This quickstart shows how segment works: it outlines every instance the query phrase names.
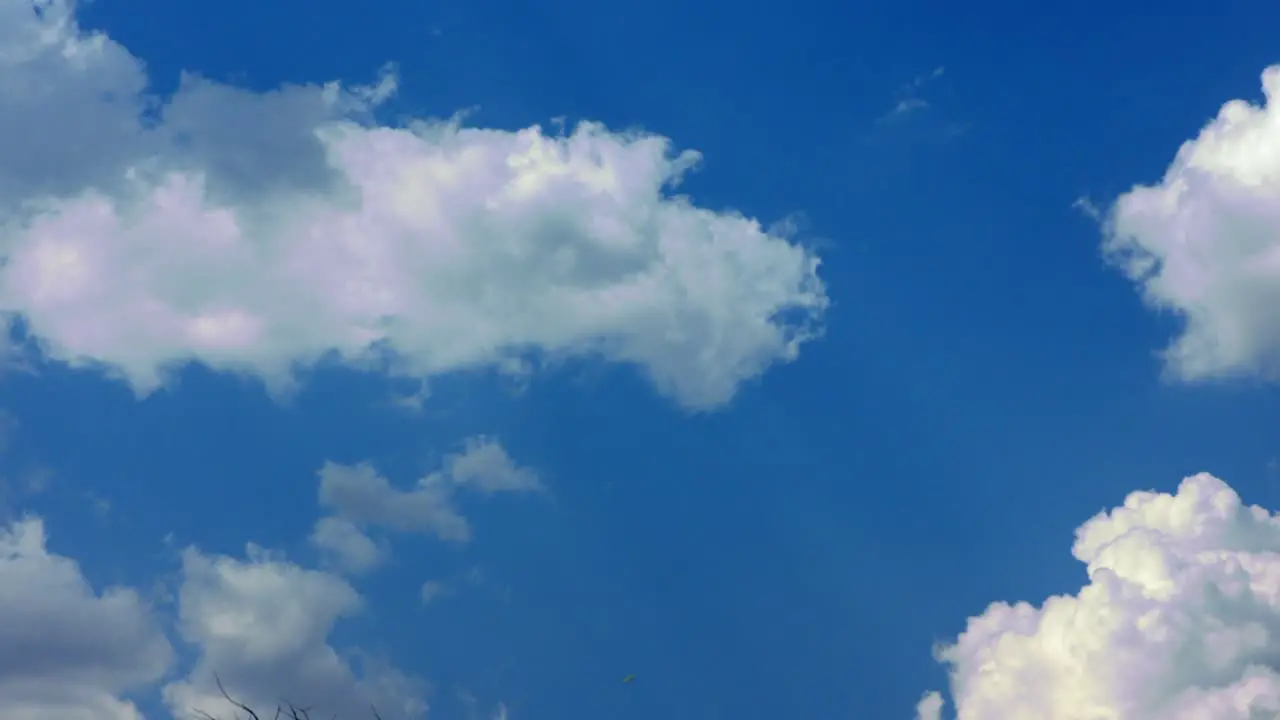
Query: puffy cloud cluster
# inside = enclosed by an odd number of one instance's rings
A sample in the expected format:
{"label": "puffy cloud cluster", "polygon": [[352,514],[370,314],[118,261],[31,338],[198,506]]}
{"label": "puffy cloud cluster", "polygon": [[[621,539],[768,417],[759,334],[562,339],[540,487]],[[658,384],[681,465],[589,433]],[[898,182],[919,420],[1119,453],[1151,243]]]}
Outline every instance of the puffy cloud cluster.
{"label": "puffy cloud cluster", "polygon": [[159,691],[173,717],[188,717],[196,710],[219,716],[232,709],[216,687],[215,671],[236,699],[266,710],[290,700],[350,717],[361,717],[374,704],[383,717],[404,720],[424,716],[426,708],[421,689],[414,680],[374,658],[362,658],[356,674],[352,662],[327,641],[335,622],[362,609],[360,595],[342,579],[329,573],[306,569],[250,545],[244,559],[206,555],[193,548],[184,551],[177,597],[177,635],[197,654],[196,664],[185,677],[168,682],[176,656],[166,632],[166,615],[132,588],[115,587],[95,592],[74,561],[47,549],[43,521],[31,517],[0,529],[0,717],[11,720],[142,720],[134,697]]}
{"label": "puffy cloud cluster", "polygon": [[89,586],[75,561],[48,551],[43,521],[31,517],[0,529],[0,718],[20,720],[140,720],[136,705],[124,696],[160,680],[173,661],[173,650],[143,597],[130,588],[114,587],[98,592]]}
{"label": "puffy cloud cluster", "polygon": [[0,0],[0,309],[24,325],[52,359],[107,368],[144,393],[163,383],[170,367],[190,361],[258,376],[275,389],[288,389],[297,368],[327,357],[419,377],[478,367],[510,368],[531,357],[589,356],[636,365],[664,392],[689,408],[711,408],[730,400],[740,383],[798,355],[801,344],[819,334],[827,299],[814,254],[739,214],[703,209],[669,192],[699,160],[694,152],[674,153],[668,139],[584,123],[568,134],[549,134],[536,126],[516,131],[467,127],[459,121],[417,121],[405,127],[378,126],[371,112],[396,90],[396,77],[386,73],[375,86],[303,85],[258,94],[187,75],[171,99],[150,97],[143,64],[108,36],[79,29],[71,0]]}
{"label": "puffy cloud cluster", "polygon": [[[1089,581],[1077,594],[1050,598],[1041,605],[996,603],[970,622],[954,644],[939,649],[939,659],[949,666],[956,717],[960,720],[1249,720],[1280,717],[1280,517],[1256,506],[1246,506],[1232,489],[1215,477],[1203,473],[1183,480],[1176,493],[1135,492],[1121,506],[1093,518],[1078,529],[1072,554],[1087,566]],[[918,706],[918,720],[940,720],[945,709],[941,694],[929,693]]]}
{"label": "puffy cloud cluster", "polygon": [[368,462],[349,466],[327,461],[320,471],[319,502],[335,514],[318,519],[311,537],[312,543],[325,552],[336,567],[353,574],[370,571],[386,558],[386,545],[375,542],[367,533],[370,528],[381,527],[394,531],[425,533],[447,542],[464,543],[471,539],[472,527],[456,506],[455,498],[457,491],[469,489],[487,496],[502,493],[527,493],[541,491],[543,487],[536,473],[515,463],[496,439],[478,435],[466,441],[462,452],[447,457],[442,469],[424,476],[409,490],[398,490]]}
{"label": "puffy cloud cluster", "polygon": [[1280,229],[1280,65],[1265,70],[1261,79],[1265,100],[1259,105],[1240,100],[1229,101],[1195,139],[1184,143],[1159,184],[1135,187],[1117,199],[1107,216],[1104,250],[1108,258],[1136,283],[1149,306],[1174,312],[1185,320],[1185,329],[1164,355],[1170,375],[1187,380],[1250,374],[1273,380],[1280,379]]}
{"label": "puffy cloud cluster", "polygon": [[[1246,506],[1230,487],[1207,473],[1185,479],[1175,494],[1136,492],[1121,507],[1097,516],[1078,529],[1073,555],[1087,566],[1089,582],[1076,594],[1050,598],[1041,605],[995,603],[970,622],[955,643],[938,649],[939,659],[949,667],[954,715],[959,720],[1248,720],[1280,717],[1280,518],[1259,507]],[[1159,184],[1136,187],[1118,198],[1105,217],[1104,255],[1137,284],[1148,305],[1178,314],[1186,324],[1165,355],[1168,374],[1185,381],[1245,374],[1280,380],[1280,196],[1280,65],[1262,73],[1264,102],[1229,101],[1196,138],[1183,144]],[[940,720],[948,714],[942,693],[926,693],[917,706],[918,720]]]}
{"label": "puffy cloud cluster", "polygon": [[[237,700],[266,710],[291,701],[345,717],[360,717],[372,705],[384,718],[406,720],[426,714],[421,683],[375,657],[334,647],[328,640],[336,623],[362,610],[362,596],[337,573],[305,568],[250,543],[243,558],[206,554],[193,547],[183,551],[176,592],[176,622],[132,588],[116,587],[96,592],[74,561],[47,549],[43,521],[31,517],[0,528],[0,717],[21,720],[142,720],[132,696],[158,693],[174,717],[233,710],[218,687],[219,679]],[[367,464],[344,466],[328,462],[320,472],[322,503],[336,514],[319,520],[311,538],[342,572],[357,573],[370,570],[384,559],[386,546],[370,539],[365,530],[380,526],[395,531],[428,533],[446,541],[461,542],[470,538],[470,526],[454,504],[454,493],[467,489],[482,496],[542,491],[537,473],[516,463],[495,439],[477,435],[410,491],[396,490]],[[175,680],[173,638],[194,652],[194,664]],[[423,585],[423,601],[451,589],[439,582]]]}
{"label": "puffy cloud cluster", "polygon": [[[326,516],[318,519],[309,539],[314,546],[323,553],[330,564],[348,574],[356,575],[368,572],[378,566],[386,559],[388,550],[385,544],[379,544],[354,522],[340,517]],[[376,472],[368,464],[345,469],[369,473],[364,477],[376,477]]]}
{"label": "puffy cloud cluster", "polygon": [[[289,390],[297,370],[326,357],[421,378],[473,368],[523,369],[530,359],[582,356],[635,365],[663,392],[690,409],[712,408],[729,401],[741,383],[796,357],[804,343],[820,334],[827,298],[814,253],[738,213],[707,210],[672,192],[700,160],[662,137],[584,123],[569,132],[470,128],[459,120],[420,120],[399,128],[378,125],[373,112],[396,91],[397,77],[388,70],[372,86],[300,85],[254,93],[187,74],[171,98],[152,97],[143,63],[106,35],[81,29],[73,0],[0,0],[0,316],[9,327],[21,326],[50,359],[104,369],[145,393],[161,386],[175,367],[188,362],[259,377],[275,391]],[[175,716],[229,711],[214,682],[215,671],[238,699],[267,708],[291,698],[342,716],[359,717],[373,704],[387,720],[425,714],[421,690],[412,679],[370,657],[354,663],[328,641],[335,623],[361,609],[360,594],[337,574],[305,568],[250,545],[244,559],[184,551],[176,598],[177,624],[167,634],[164,614],[131,588],[94,589],[73,561],[46,548],[42,523],[33,518],[0,530],[0,717],[22,720],[138,720],[134,697],[157,692]],[[325,466],[320,498],[335,514],[317,524],[312,540],[352,571],[376,566],[385,548],[364,534],[368,526],[429,532],[447,540],[466,540],[471,527],[453,505],[454,494],[465,489],[486,495],[537,490],[538,476],[514,463],[496,442],[478,439],[410,491],[397,491],[368,466]],[[194,666],[178,669],[171,640],[193,649]]]}
{"label": "puffy cloud cluster", "polygon": [[335,622],[360,610],[362,597],[348,583],[333,574],[304,568],[250,545],[245,560],[207,556],[191,548],[184,553],[179,601],[179,627],[182,638],[199,649],[199,659],[186,679],[166,685],[162,694],[174,717],[185,717],[193,708],[212,713],[214,709],[230,709],[217,686],[219,678],[239,702],[266,710],[284,702],[324,710],[327,716],[364,717],[372,706],[385,718],[417,718],[427,713],[421,687],[413,679],[374,658],[360,657],[361,674],[354,672],[352,662],[327,641]]}

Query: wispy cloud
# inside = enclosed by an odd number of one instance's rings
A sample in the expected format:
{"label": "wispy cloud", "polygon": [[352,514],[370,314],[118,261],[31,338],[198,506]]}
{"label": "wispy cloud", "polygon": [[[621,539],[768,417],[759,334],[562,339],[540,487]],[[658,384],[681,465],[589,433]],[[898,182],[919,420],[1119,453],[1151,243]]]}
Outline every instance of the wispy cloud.
{"label": "wispy cloud", "polygon": [[1104,217],[1103,211],[1093,199],[1087,196],[1080,196],[1074,200],[1071,207],[1075,210],[1081,213],[1095,222],[1101,222]]}
{"label": "wispy cloud", "polygon": [[462,452],[448,456],[442,468],[422,478],[411,489],[398,489],[367,461],[354,465],[326,462],[320,471],[320,504],[332,512],[318,520],[310,538],[312,545],[323,552],[333,566],[350,574],[365,573],[378,566],[387,556],[386,544],[370,536],[369,531],[378,528],[404,533],[417,532],[432,535],[447,542],[467,543],[472,537],[472,528],[456,504],[458,491],[470,491],[486,496],[508,493],[531,493],[545,490],[536,472],[515,463],[496,439],[478,436],[465,441]]}
{"label": "wispy cloud", "polygon": [[877,124],[883,125],[898,121],[911,114],[931,108],[931,104],[924,96],[924,91],[939,78],[945,74],[945,66],[938,66],[929,72],[917,75],[909,82],[898,89],[896,103],[886,112],[878,118]]}

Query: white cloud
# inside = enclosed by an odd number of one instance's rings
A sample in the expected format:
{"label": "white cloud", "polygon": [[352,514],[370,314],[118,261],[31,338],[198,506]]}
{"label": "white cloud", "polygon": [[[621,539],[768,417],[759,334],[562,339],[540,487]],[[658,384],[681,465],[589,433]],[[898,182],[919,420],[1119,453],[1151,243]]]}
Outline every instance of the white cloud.
{"label": "white cloud", "polygon": [[205,555],[194,549],[184,551],[177,601],[179,634],[196,652],[195,664],[184,678],[165,684],[174,656],[162,619],[133,588],[114,587],[98,592],[90,586],[74,560],[48,551],[42,520],[29,518],[0,529],[0,716],[8,720],[143,720],[132,698],[159,692],[174,717],[189,717],[194,709],[225,717],[229,708],[215,685],[215,672],[235,698],[266,711],[285,701],[346,717],[365,717],[372,704],[386,720],[406,720],[426,714],[421,684],[378,659],[353,650],[341,655],[327,640],[335,622],[361,610],[361,598],[351,586],[333,574],[305,569],[250,545],[247,560]]}
{"label": "white cloud", "polygon": [[187,361],[258,375],[276,389],[288,388],[295,368],[329,355],[357,365],[389,363],[391,371],[419,377],[477,367],[506,367],[521,357],[597,356],[638,366],[665,392],[689,408],[710,408],[728,401],[742,382],[796,356],[802,343],[818,334],[827,299],[813,254],[737,214],[706,210],[664,193],[698,162],[696,153],[673,154],[667,139],[584,124],[568,135],[465,127],[459,122],[418,122],[401,129],[371,124],[368,111],[396,89],[392,74],[372,88],[308,85],[257,94],[189,76],[167,103],[146,97],[142,63],[105,35],[81,32],[68,0],[42,0],[35,14],[30,0],[0,0],[0,218],[0,312],[23,319],[48,356],[75,364],[105,366],[145,393],[165,381],[167,367]]}
{"label": "white cloud", "polygon": [[360,656],[361,674],[327,640],[335,622],[360,610],[361,598],[351,586],[335,575],[303,568],[249,545],[247,560],[207,556],[191,548],[183,556],[183,580],[178,595],[181,635],[201,651],[195,667],[186,679],[166,685],[163,696],[175,716],[185,716],[194,709],[214,714],[230,709],[216,686],[215,673],[235,700],[263,710],[288,702],[326,716],[365,717],[372,705],[387,720],[423,717],[427,708],[417,682],[375,659]]}
{"label": "white cloud", "polygon": [[[1259,507],[1245,506],[1231,488],[1207,473],[1185,479],[1175,494],[1136,492],[1120,507],[1092,518],[1077,531],[1073,554],[1088,567],[1089,583],[1076,594],[1050,598],[1041,605],[996,603],[970,622],[955,644],[940,649],[938,657],[950,667],[953,698],[959,720],[1253,720],[1280,716],[1280,518]],[[929,695],[917,706],[920,720],[942,718],[941,697]]]}
{"label": "white cloud", "polygon": [[357,525],[382,525],[401,532],[427,531],[444,540],[464,542],[471,538],[471,527],[452,504],[452,488],[446,477],[436,473],[420,479],[413,490],[399,491],[368,462],[351,465],[326,462],[320,471],[320,503]]}
{"label": "white cloud", "polygon": [[309,539],[319,549],[342,571],[352,574],[361,574],[376,568],[385,558],[385,550],[353,523],[345,519],[334,517],[324,517],[318,520]]}
{"label": "white cloud", "polygon": [[915,76],[912,81],[902,86],[897,93],[898,99],[892,108],[877,120],[877,124],[886,124],[896,122],[910,114],[930,108],[932,104],[921,95],[927,86],[933,83],[945,73],[945,67],[939,66],[928,73]]}
{"label": "white cloud", "polygon": [[450,586],[442,581],[425,581],[422,585],[420,591],[421,600],[424,605],[429,603],[438,598],[448,594],[451,590]]}
{"label": "white cloud", "polygon": [[1280,380],[1280,266],[1280,65],[1262,73],[1265,100],[1260,106],[1241,100],[1229,101],[1195,139],[1184,143],[1159,184],[1136,187],[1118,198],[1107,217],[1104,252],[1135,283],[1150,306],[1175,313],[1185,320],[1185,329],[1164,354],[1170,375],[1187,380],[1250,374]]}
{"label": "white cloud", "polygon": [[0,530],[0,716],[8,720],[141,720],[136,706],[123,695],[143,689],[162,678],[174,655],[149,607],[134,590],[117,587],[98,592],[89,585],[74,560],[48,552],[43,522],[28,518]]}
{"label": "white cloud", "polygon": [[495,439],[483,436],[469,438],[464,444],[464,452],[446,457],[446,470],[453,483],[459,486],[473,487],[489,495],[504,492],[530,492],[542,489],[536,473],[528,468],[517,466],[501,445]]}
{"label": "white cloud", "polygon": [[918,703],[916,708],[917,720],[940,720],[945,703],[940,693],[935,691],[926,693]]}
{"label": "white cloud", "polygon": [[448,542],[468,542],[473,534],[470,525],[455,506],[455,494],[460,489],[474,488],[487,495],[503,492],[534,492],[543,489],[534,471],[516,465],[496,440],[481,436],[466,440],[463,452],[447,457],[441,470],[420,478],[412,490],[398,490],[368,462],[350,466],[326,461],[320,472],[320,504],[331,509],[358,532],[365,526],[382,526],[400,532],[426,532]]}

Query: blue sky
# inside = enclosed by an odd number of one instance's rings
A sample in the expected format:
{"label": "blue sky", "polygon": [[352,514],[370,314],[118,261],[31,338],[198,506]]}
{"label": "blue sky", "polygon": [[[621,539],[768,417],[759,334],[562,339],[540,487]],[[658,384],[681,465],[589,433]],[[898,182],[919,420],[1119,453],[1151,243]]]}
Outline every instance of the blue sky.
{"label": "blue sky", "polygon": [[179,716],[194,706],[229,717],[212,680],[265,708],[285,699],[353,716],[375,702],[385,717],[536,720],[568,718],[920,718],[1080,720],[1083,707],[1119,720],[1250,718],[1279,709],[1280,521],[1239,504],[1280,508],[1280,406],[1272,383],[1280,370],[1280,125],[1262,95],[1278,11],[1261,2],[1153,13],[1133,3],[1090,14],[1074,7],[794,1],[775,11],[705,4],[500,0],[352,3],[0,0],[0,82],[0,305],[13,335],[0,395],[5,415],[0,583],[0,715],[28,720]]}

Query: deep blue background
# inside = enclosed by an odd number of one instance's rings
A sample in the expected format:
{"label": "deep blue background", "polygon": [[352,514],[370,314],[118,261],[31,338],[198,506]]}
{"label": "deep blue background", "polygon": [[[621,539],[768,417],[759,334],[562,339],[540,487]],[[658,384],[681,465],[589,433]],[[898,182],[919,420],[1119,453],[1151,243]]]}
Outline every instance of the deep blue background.
{"label": "deep blue background", "polygon": [[[1084,572],[1069,556],[1073,528],[1132,489],[1171,488],[1185,475],[1208,469],[1235,485],[1249,502],[1280,507],[1274,471],[1280,413],[1275,390],[1254,386],[1162,386],[1155,352],[1177,332],[1176,318],[1154,316],[1099,259],[1097,227],[1070,206],[1081,194],[1105,201],[1137,182],[1156,181],[1175,152],[1230,98],[1259,96],[1259,72],[1275,58],[1280,7],[1265,2],[1053,4],[793,1],[775,4],[497,0],[418,2],[96,0],[81,15],[145,60],[160,92],[172,88],[181,69],[263,91],[286,81],[372,81],[383,62],[398,63],[403,89],[383,118],[448,114],[477,105],[471,123],[514,129],[560,116],[645,128],[705,153],[705,168],[685,187],[702,206],[736,208],[767,221],[803,212],[807,235],[825,241],[823,274],[835,302],[827,336],[712,416],[689,417],[657,397],[630,370],[567,370],[539,378],[519,397],[484,375],[444,379],[420,418],[387,409],[387,382],[338,370],[318,371],[294,406],[278,407],[253,385],[192,369],[177,389],[138,403],[122,385],[53,368],[4,378],[0,399],[20,423],[7,463],[13,473],[41,464],[51,470],[55,489],[35,503],[49,517],[52,547],[80,558],[94,580],[141,582],[173,567],[161,537],[233,553],[249,539],[305,557],[320,462],[369,459],[400,483],[420,476],[466,435],[497,434],[515,457],[544,473],[550,498],[469,506],[478,537],[467,551],[402,541],[393,567],[362,585],[373,608],[339,637],[380,649],[437,683],[436,718],[467,717],[455,689],[510,704],[513,719],[908,718],[920,692],[945,684],[929,650],[993,600],[1032,599],[1078,588]],[[947,71],[921,89],[931,108],[880,124],[906,83],[940,65]],[[423,579],[460,577],[479,566],[485,581],[422,609],[417,596]],[[109,498],[113,512],[96,519],[81,496]]]}

